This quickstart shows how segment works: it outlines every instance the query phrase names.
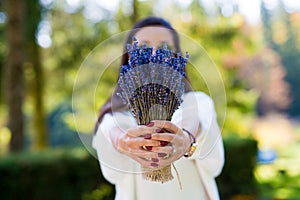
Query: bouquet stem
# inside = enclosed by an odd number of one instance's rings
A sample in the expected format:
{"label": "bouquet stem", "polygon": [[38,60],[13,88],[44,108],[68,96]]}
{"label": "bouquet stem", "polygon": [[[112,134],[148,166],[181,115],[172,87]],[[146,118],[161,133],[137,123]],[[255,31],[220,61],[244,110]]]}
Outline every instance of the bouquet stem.
{"label": "bouquet stem", "polygon": [[174,178],[171,172],[171,165],[169,165],[162,168],[156,169],[152,169],[144,167],[142,167],[144,171],[143,174],[144,179],[147,180],[158,182],[164,183],[169,181],[173,179]]}

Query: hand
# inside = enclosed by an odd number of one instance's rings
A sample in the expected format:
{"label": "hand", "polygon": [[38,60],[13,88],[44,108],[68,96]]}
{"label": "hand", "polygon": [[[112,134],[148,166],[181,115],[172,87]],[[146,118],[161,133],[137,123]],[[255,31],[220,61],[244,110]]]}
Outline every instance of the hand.
{"label": "hand", "polygon": [[169,121],[157,120],[155,120],[151,122],[153,122],[153,126],[157,128],[156,129],[155,131],[160,133],[155,133],[151,135],[151,140],[161,141],[160,142],[161,146],[160,147],[156,146],[152,148],[152,151],[157,153],[162,152],[170,152],[169,148],[171,147],[172,149],[171,153],[166,157],[162,158],[160,156],[159,162],[156,163],[160,166],[165,166],[170,164],[182,157],[189,149],[191,144],[191,141],[190,136],[177,126]]}
{"label": "hand", "polygon": [[153,168],[166,166],[169,165],[183,156],[183,154],[187,152],[190,147],[191,142],[189,135],[182,131],[182,129],[178,127],[174,124],[169,121],[156,120],[151,122],[147,127],[143,125],[123,131],[119,128],[116,127],[111,130],[110,135],[113,144],[116,149],[120,152],[125,154],[131,158],[138,162],[143,166]]}
{"label": "hand", "polygon": [[[160,148],[160,141],[154,140],[149,139],[154,132],[158,128],[153,127],[149,127],[142,125],[137,127],[128,129],[129,130],[124,131],[117,127],[113,128],[110,132],[110,137],[114,147],[120,152],[125,154],[131,158],[138,162],[143,166],[150,167],[156,167],[156,163],[158,160],[158,154],[150,150],[153,148]],[[161,150],[166,154],[170,153],[172,149],[171,148],[167,149]]]}

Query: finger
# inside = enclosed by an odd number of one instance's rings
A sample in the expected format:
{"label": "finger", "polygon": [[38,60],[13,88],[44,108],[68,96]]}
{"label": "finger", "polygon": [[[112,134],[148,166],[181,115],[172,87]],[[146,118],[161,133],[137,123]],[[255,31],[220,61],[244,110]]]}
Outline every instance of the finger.
{"label": "finger", "polygon": [[132,128],[128,129],[126,133],[129,136],[134,137],[138,137],[140,136],[154,133],[157,128],[153,127],[149,127],[142,125],[140,126],[139,126]]}
{"label": "finger", "polygon": [[170,157],[166,159],[161,159],[159,163],[161,167],[167,166],[173,163],[175,160],[171,159],[171,157]]}
{"label": "finger", "polygon": [[128,145],[131,145],[136,147],[149,146],[160,146],[160,142],[157,140],[152,140],[141,138],[136,138],[132,139],[128,141]]}
{"label": "finger", "polygon": [[174,124],[169,121],[161,120],[154,120],[151,122],[154,122],[154,126],[162,129],[164,128],[165,129],[172,133],[175,133],[179,132],[180,129]]}
{"label": "finger", "polygon": [[173,154],[169,154],[163,157],[160,157],[159,160],[159,165],[163,167],[164,166],[170,165],[172,163],[177,160],[178,160],[177,156],[171,155]]}
{"label": "finger", "polygon": [[168,155],[173,153],[173,147],[171,146],[166,146],[164,147],[153,147],[151,151],[152,152],[157,153],[157,156],[160,157],[164,157],[168,156],[165,154],[169,154]]}
{"label": "finger", "polygon": [[130,156],[148,157],[157,157],[157,153],[152,151],[146,150],[141,147],[137,147],[139,148],[128,148],[123,152],[126,154]]}
{"label": "finger", "polygon": [[160,161],[158,158],[154,158],[148,157],[149,158],[135,156],[131,156],[131,158],[135,160],[139,163],[144,167],[149,168],[156,168],[160,166],[159,160]]}
{"label": "finger", "polygon": [[158,158],[158,156],[156,152],[141,150],[137,151],[136,150],[133,154],[136,156],[143,158]]}
{"label": "finger", "polygon": [[149,161],[152,160],[154,162],[159,162],[156,160],[158,160],[164,157],[168,157],[172,154],[173,150],[173,148],[172,147],[168,147],[164,148],[154,147],[156,151],[149,151],[141,149],[130,152],[131,156],[139,157]]}
{"label": "finger", "polygon": [[170,142],[174,140],[174,137],[176,137],[174,134],[170,133],[155,133],[157,134],[152,134],[152,138],[150,139],[154,140],[165,141]]}
{"label": "finger", "polygon": [[150,165],[148,160],[144,159],[140,157],[134,156],[129,156],[140,164],[140,165],[145,166],[149,166]]}
{"label": "finger", "polygon": [[176,153],[172,153],[167,155],[168,156],[163,157],[159,160],[159,164],[162,166],[168,165],[179,159],[181,157],[179,153],[178,155],[177,151]]}

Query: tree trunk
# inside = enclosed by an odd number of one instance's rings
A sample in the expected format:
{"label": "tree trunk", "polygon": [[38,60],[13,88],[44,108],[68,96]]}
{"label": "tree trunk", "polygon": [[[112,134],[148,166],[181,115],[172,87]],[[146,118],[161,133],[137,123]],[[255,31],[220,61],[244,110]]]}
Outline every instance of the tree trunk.
{"label": "tree trunk", "polygon": [[33,78],[30,82],[31,88],[30,88],[33,99],[33,126],[34,137],[33,144],[33,148],[36,150],[41,150],[47,148],[48,144],[47,131],[43,101],[44,76],[40,58],[40,50],[35,40],[33,40],[28,42],[27,49],[27,61],[30,65],[31,69],[30,70],[33,74]]}
{"label": "tree trunk", "polygon": [[42,10],[39,0],[26,0],[26,22],[25,20],[26,28],[26,61],[27,65],[26,69],[30,72],[30,79],[27,79],[27,84],[30,86],[27,91],[32,98],[33,110],[33,144],[32,146],[34,150],[40,150],[44,149],[48,146],[47,129],[45,117],[43,96],[44,82],[44,77],[40,53],[40,49],[36,41],[36,35],[41,18],[41,14]]}
{"label": "tree trunk", "polygon": [[8,127],[11,132],[10,151],[14,152],[22,150],[24,143],[24,132],[23,128],[24,124],[23,113],[22,108],[24,96],[24,76],[23,69],[25,53],[24,38],[24,24],[25,4],[23,0],[7,0],[6,2],[7,20],[7,37],[8,53],[6,63],[5,80],[4,84],[6,85],[6,95],[8,107]]}

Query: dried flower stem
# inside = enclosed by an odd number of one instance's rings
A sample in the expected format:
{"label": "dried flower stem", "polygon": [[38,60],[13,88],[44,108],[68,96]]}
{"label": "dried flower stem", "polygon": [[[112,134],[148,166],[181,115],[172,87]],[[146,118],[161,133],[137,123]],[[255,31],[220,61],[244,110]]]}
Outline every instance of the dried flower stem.
{"label": "dried flower stem", "polygon": [[[182,102],[182,98],[184,91],[184,84],[183,79],[185,76],[185,68],[188,58],[188,53],[184,59],[179,53],[175,54],[172,50],[167,49],[166,44],[163,49],[157,49],[154,55],[152,52],[153,48],[145,45],[139,47],[137,42],[135,39],[132,45],[128,44],[129,64],[121,67],[120,76],[118,83],[121,89],[121,92],[117,94],[122,98],[123,102],[128,105],[133,115],[136,119],[139,125],[143,125],[153,120],[171,120],[173,114]],[[165,167],[156,169],[142,168],[145,170],[144,177],[147,180],[162,182],[163,183],[173,179],[173,176],[171,172],[171,164]]]}

